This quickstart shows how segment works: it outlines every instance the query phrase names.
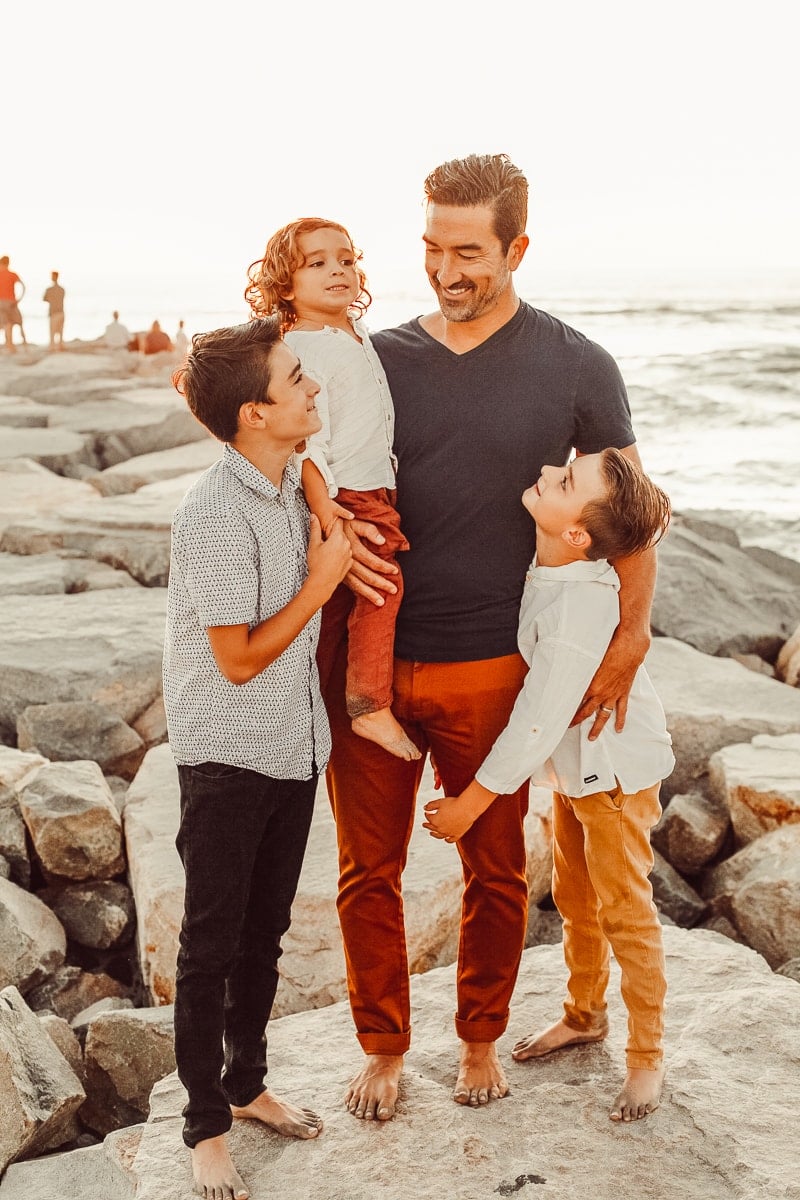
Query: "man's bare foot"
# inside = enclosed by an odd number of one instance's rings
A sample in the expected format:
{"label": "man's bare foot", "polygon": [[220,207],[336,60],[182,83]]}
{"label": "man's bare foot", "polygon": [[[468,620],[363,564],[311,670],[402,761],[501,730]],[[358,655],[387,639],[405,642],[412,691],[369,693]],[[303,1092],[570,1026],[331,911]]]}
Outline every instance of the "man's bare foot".
{"label": "man's bare foot", "polygon": [[644,1118],[659,1106],[664,1076],[663,1066],[656,1069],[629,1068],[622,1089],[615,1101],[609,1117],[615,1121],[628,1122]]}
{"label": "man's bare foot", "polygon": [[306,1139],[317,1137],[323,1126],[321,1118],[310,1109],[300,1108],[279,1099],[266,1090],[261,1093],[249,1104],[241,1108],[231,1105],[231,1111],[234,1118],[256,1119],[284,1136]]}
{"label": "man's bare foot", "polygon": [[247,1200],[250,1195],[249,1191],[233,1165],[228,1149],[225,1134],[200,1141],[191,1151],[194,1191],[206,1200]]}
{"label": "man's bare foot", "polygon": [[385,1121],[394,1117],[399,1081],[402,1073],[403,1063],[403,1055],[375,1055],[367,1056],[366,1063],[350,1083],[345,1099],[346,1108],[351,1114],[360,1119]]}
{"label": "man's bare foot", "polygon": [[490,1100],[505,1097],[509,1091],[509,1086],[499,1060],[494,1042],[482,1042],[470,1043],[462,1041],[460,1068],[453,1096],[456,1103],[475,1107],[487,1104]]}
{"label": "man's bare foot", "polygon": [[512,1049],[512,1058],[519,1062],[542,1057],[562,1048],[601,1041],[607,1036],[607,1028],[600,1028],[581,1032],[569,1027],[562,1019],[541,1033],[532,1035],[517,1042]]}
{"label": "man's bare foot", "polygon": [[354,733],[379,745],[393,755],[408,761],[421,758],[420,751],[407,735],[388,707],[380,710],[362,714],[352,719],[351,726]]}

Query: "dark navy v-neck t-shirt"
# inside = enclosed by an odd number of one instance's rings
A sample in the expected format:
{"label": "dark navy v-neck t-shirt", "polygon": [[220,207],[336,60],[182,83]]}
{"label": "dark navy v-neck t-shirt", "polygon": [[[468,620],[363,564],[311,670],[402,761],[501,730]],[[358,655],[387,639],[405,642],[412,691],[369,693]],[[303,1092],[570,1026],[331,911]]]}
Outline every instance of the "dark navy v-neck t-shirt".
{"label": "dark navy v-neck t-shirt", "polygon": [[395,410],[395,451],[398,459],[397,504],[410,549],[399,556],[405,588],[396,631],[395,654],[402,659],[430,662],[472,661],[510,654],[516,650],[519,607],[525,576],[535,550],[535,525],[521,503],[522,492],[536,481],[544,464],[565,465],[573,448],[587,454],[635,442],[625,387],[615,361],[605,350],[556,318],[523,302],[512,319],[483,343],[464,354],[455,354],[425,332],[418,319],[370,335],[387,374]]}

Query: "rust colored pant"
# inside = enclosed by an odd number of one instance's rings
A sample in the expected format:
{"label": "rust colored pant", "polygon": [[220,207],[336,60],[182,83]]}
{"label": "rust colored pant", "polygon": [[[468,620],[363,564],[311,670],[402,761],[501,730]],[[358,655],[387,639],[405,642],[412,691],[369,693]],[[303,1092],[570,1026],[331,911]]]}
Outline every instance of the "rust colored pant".
{"label": "rust colored pant", "polygon": [[[384,593],[384,605],[379,607],[363,597],[356,597],[342,584],[338,593],[323,607],[321,632],[317,660],[323,689],[332,668],[337,648],[343,635],[342,625],[346,623],[348,640],[348,660],[346,682],[346,704],[348,715],[352,718],[391,706],[393,695],[394,636],[396,619],[403,593],[402,576],[399,572],[391,577],[398,590],[392,595]],[[396,491],[385,489],[360,492],[340,488],[335,500],[353,513],[355,517],[375,524],[386,539],[382,547],[370,542],[367,547],[384,560],[397,565],[395,554],[410,547],[400,529],[400,517],[394,506]]]}
{"label": "rust colored pant", "polygon": [[[447,795],[457,795],[471,780],[506,723],[527,668],[520,655],[466,663],[415,663],[395,659],[393,712],[424,755],[421,761],[405,762],[352,732],[344,704],[345,646],[341,644],[325,693],[333,734],[333,753],[326,778],[338,835],[340,875],[337,905],[344,942],[350,1002],[359,1041],[366,1054],[402,1054],[408,1049],[411,1037],[409,979],[400,882],[414,821],[423,819],[414,809],[426,751],[431,751]],[[511,796],[499,796],[458,844],[464,879],[457,972],[456,1033],[464,1041],[491,1042],[504,1033],[526,933],[528,892],[523,824],[527,806],[527,783]]]}
{"label": "rust colored pant", "polygon": [[629,796],[618,789],[577,799],[555,793],[553,813],[554,860],[553,899],[564,920],[564,951],[569,977],[564,1023],[572,1028],[583,1031],[607,1026],[605,995],[609,979],[609,946],[621,969],[621,992],[629,1015],[626,1055],[628,1068],[656,1069],[661,1062],[666,984],[661,929],[649,879],[654,860],[648,833],[661,814],[659,797],[660,783]]}

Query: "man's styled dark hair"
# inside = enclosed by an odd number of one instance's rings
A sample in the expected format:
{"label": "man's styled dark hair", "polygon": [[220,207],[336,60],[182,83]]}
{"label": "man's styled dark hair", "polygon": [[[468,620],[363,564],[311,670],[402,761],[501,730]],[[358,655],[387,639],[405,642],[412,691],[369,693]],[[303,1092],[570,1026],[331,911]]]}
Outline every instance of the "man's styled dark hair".
{"label": "man's styled dark hair", "polygon": [[235,438],[239,425],[239,409],[247,402],[273,403],[266,394],[271,378],[269,362],[272,351],[281,339],[280,317],[274,316],[268,318],[252,320],[244,324],[193,335],[191,350],[184,365],[173,373],[172,382],[178,392],[184,396],[193,415],[220,441],[229,442]]}
{"label": "man's styled dark hair", "polygon": [[426,201],[430,203],[460,207],[486,206],[492,209],[494,216],[494,232],[500,241],[504,255],[513,240],[525,232],[527,219],[528,183],[522,171],[514,165],[506,154],[484,155],[473,154],[461,159],[453,159],[438,166],[427,176],[424,186]]}
{"label": "man's styled dark hair", "polygon": [[602,452],[600,464],[602,473],[607,485],[607,492],[603,498],[588,502],[583,508],[579,521],[591,538],[591,544],[586,551],[586,557],[591,560],[603,558],[611,560],[639,553],[659,542],[666,532],[669,524],[671,507],[669,498],[639,467],[617,449],[610,448]]}

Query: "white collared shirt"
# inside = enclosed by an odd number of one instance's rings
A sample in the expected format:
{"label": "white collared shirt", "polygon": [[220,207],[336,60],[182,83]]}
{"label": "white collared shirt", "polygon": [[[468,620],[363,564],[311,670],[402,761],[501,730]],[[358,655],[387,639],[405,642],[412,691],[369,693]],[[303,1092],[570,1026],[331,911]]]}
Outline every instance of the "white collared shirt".
{"label": "white collared shirt", "polygon": [[319,687],[316,656],[321,613],[315,614],[281,655],[248,683],[237,686],[226,679],[215,661],[207,633],[208,627],[245,624],[252,628],[282,610],[299,590],[307,575],[308,512],[294,461],[285,467],[280,490],[230,444],[225,446],[222,458],[200,477],[180,503],[173,520],[163,678],[170,747],[178,764],[196,765],[207,760],[248,768],[274,778],[306,780],[326,766],[330,752],[330,730]]}
{"label": "white collared shirt", "polygon": [[568,728],[619,621],[619,577],[607,560],[577,562],[554,568],[532,565],[527,575],[521,604],[518,637],[519,650],[530,666],[508,723],[475,776],[480,784],[499,795],[513,792],[526,780],[576,798],[620,787],[625,794],[632,794],[669,776],[675,763],[663,708],[643,666],[637,671],[630,694],[625,727],[617,734],[611,716],[599,737],[591,743],[587,737],[594,721],[593,715],[574,728]]}
{"label": "white collared shirt", "polygon": [[315,400],[323,428],[309,439],[306,454],[316,465],[326,482],[330,496],[335,496],[339,487],[360,491],[394,488],[396,463],[393,453],[394,411],[386,375],[362,321],[353,321],[353,327],[361,342],[357,341],[343,330],[327,326],[318,331],[290,330],[283,338],[297,355],[305,372],[320,384],[321,390]]}

